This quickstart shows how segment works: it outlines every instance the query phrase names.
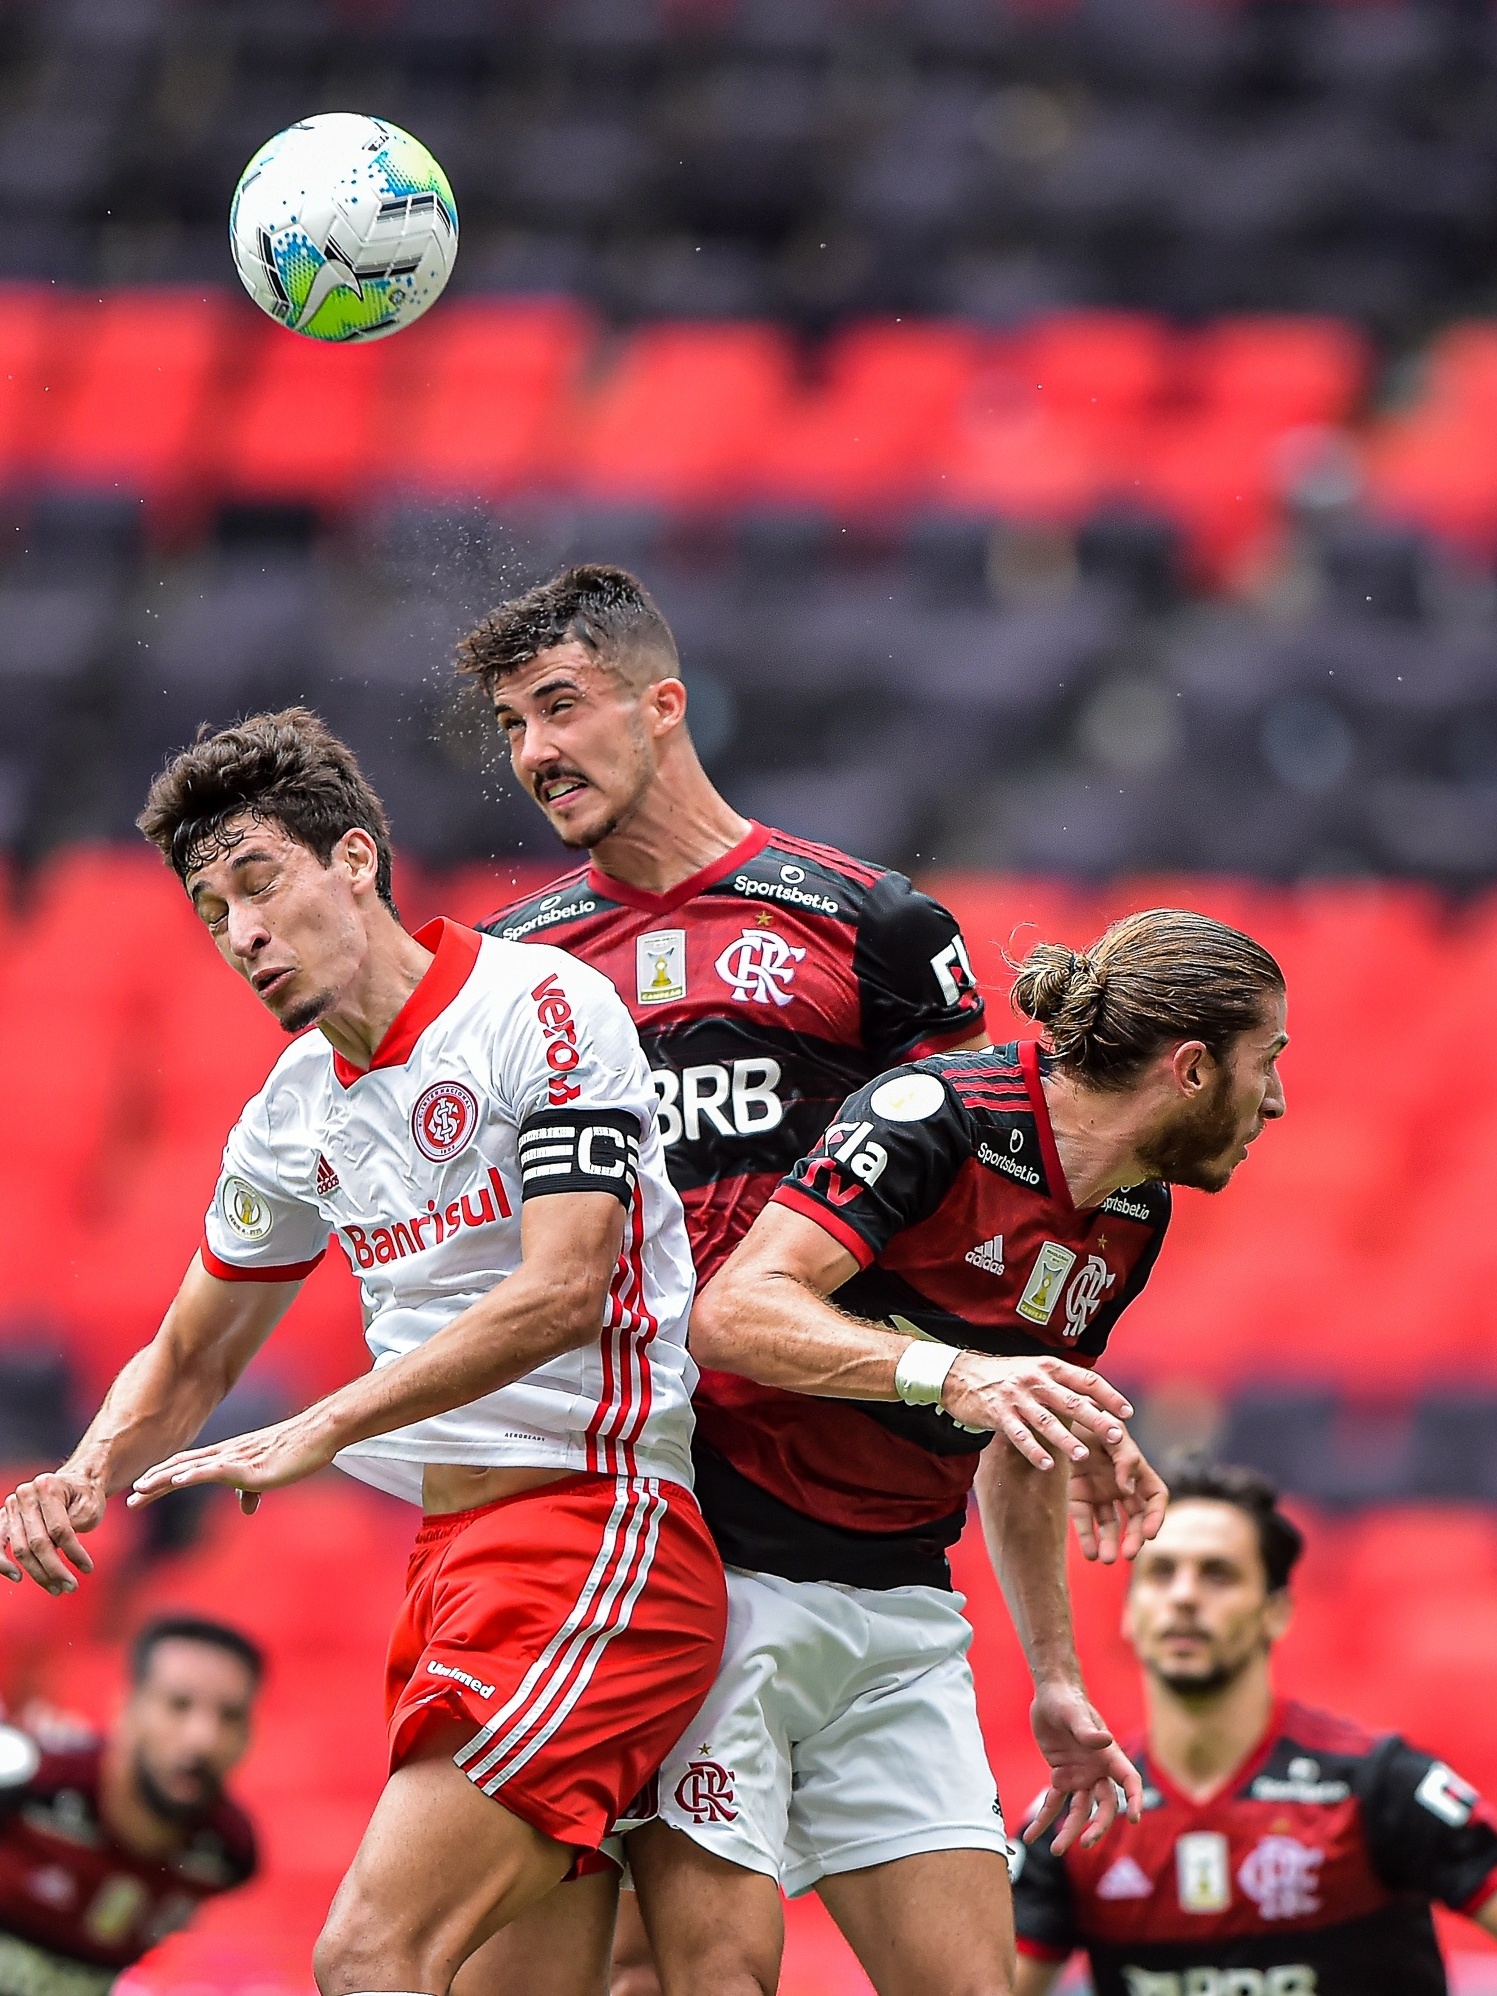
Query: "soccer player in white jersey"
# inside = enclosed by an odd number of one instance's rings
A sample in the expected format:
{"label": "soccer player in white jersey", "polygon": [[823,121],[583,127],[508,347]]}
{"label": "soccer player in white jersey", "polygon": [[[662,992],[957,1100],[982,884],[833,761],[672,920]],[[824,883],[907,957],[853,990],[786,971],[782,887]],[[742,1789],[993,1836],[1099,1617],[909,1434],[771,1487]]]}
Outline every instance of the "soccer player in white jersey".
{"label": "soccer player in white jersey", "polygon": [[[176,869],[221,954],[295,1039],[232,1131],[199,1250],[154,1340],[124,1367],[71,1460],[5,1499],[0,1569],[65,1594],[93,1567],[82,1538],[119,1490],[144,1503],[170,1490],[217,1482],[239,1489],[243,1507],[332,1463],[425,1509],[387,1669],[391,1775],[317,1947],[316,1973],[325,1996],[364,1991],[446,1992],[463,1963],[498,1929],[565,1916],[574,1961],[580,1922],[590,1937],[587,1989],[603,1985],[617,1882],[597,1848],[704,1699],[723,1649],[723,1570],[690,1490],[691,1365],[683,1342],[694,1282],[681,1208],[664,1172],[651,1082],[629,1015],[604,977],[560,952],[482,938],[450,922],[407,933],[392,904],[385,814],[347,749],[309,712],[293,709],[229,728],[181,753],[154,784],[140,825]],[[335,1233],[360,1279],[373,1370],[289,1420],[218,1445],[185,1448],[282,1316]],[[552,1889],[579,1868],[592,1874],[562,1895]]]}

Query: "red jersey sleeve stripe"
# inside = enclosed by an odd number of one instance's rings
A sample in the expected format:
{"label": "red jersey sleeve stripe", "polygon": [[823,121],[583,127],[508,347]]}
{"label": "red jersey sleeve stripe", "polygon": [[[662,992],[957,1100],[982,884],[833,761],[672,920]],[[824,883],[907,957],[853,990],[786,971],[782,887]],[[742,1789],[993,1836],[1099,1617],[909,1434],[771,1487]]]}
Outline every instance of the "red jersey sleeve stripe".
{"label": "red jersey sleeve stripe", "polygon": [[829,1212],[823,1205],[794,1186],[782,1183],[772,1195],[771,1202],[783,1204],[811,1220],[851,1253],[861,1269],[869,1266],[875,1258],[875,1251],[849,1224]]}
{"label": "red jersey sleeve stripe", "polygon": [[1070,1958],[1072,1950],[1044,1943],[1017,1933],[1016,1937],[1016,1946],[1019,1953],[1028,1957],[1049,1962],[1064,1963]]}
{"label": "red jersey sleeve stripe", "polygon": [[326,1248],[310,1260],[294,1264],[252,1267],[233,1264],[218,1257],[204,1239],[199,1249],[199,1256],[206,1271],[220,1280],[263,1283],[297,1281],[304,1279],[316,1268],[326,1254]]}

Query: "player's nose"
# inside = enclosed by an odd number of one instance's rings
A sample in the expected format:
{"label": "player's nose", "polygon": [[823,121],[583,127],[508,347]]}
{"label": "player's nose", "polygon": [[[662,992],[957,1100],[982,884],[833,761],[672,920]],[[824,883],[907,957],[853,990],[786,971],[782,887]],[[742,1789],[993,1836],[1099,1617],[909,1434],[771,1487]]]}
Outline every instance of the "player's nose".
{"label": "player's nose", "polygon": [[269,931],[259,913],[247,904],[230,904],[227,917],[227,939],[231,952],[240,959],[248,960],[264,948],[270,939]]}

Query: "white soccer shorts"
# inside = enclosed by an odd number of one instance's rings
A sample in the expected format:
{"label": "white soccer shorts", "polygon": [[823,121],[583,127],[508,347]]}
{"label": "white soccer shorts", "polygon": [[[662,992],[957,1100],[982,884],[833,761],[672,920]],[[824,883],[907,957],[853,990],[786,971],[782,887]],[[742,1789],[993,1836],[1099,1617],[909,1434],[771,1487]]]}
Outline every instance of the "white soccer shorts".
{"label": "white soccer shorts", "polygon": [[661,1767],[659,1818],[726,1860],[777,1879],[790,1897],[809,1891],[821,1878],[927,1852],[975,1848],[1010,1854],[997,1792],[980,1731],[967,1651],[972,1635],[960,1594],[924,1587],[871,1590],[824,1582],[800,1582],[728,1568],[729,1634],[720,1673],[692,1727]]}

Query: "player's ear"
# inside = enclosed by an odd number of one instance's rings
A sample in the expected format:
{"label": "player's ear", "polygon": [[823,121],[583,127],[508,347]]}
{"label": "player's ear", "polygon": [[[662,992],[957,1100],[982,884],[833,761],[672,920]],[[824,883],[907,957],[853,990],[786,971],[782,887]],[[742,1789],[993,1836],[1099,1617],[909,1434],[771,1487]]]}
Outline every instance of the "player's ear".
{"label": "player's ear", "polygon": [[335,845],[333,855],[335,863],[340,863],[346,868],[350,882],[356,892],[373,891],[376,883],[379,863],[378,849],[372,836],[362,829],[353,828],[343,834]]}
{"label": "player's ear", "polygon": [[1265,1609],[1264,1624],[1266,1637],[1270,1644],[1275,1644],[1284,1637],[1292,1623],[1294,1606],[1292,1597],[1287,1587],[1278,1590],[1268,1596]]}
{"label": "player's ear", "polygon": [[679,677],[669,676],[651,682],[645,693],[645,705],[658,735],[664,735],[681,726],[685,719],[687,707],[687,689]]}
{"label": "player's ear", "polygon": [[1191,1040],[1179,1043],[1170,1059],[1170,1073],[1176,1089],[1181,1095],[1194,1098],[1206,1088],[1215,1075],[1217,1063],[1209,1048],[1201,1040]]}

